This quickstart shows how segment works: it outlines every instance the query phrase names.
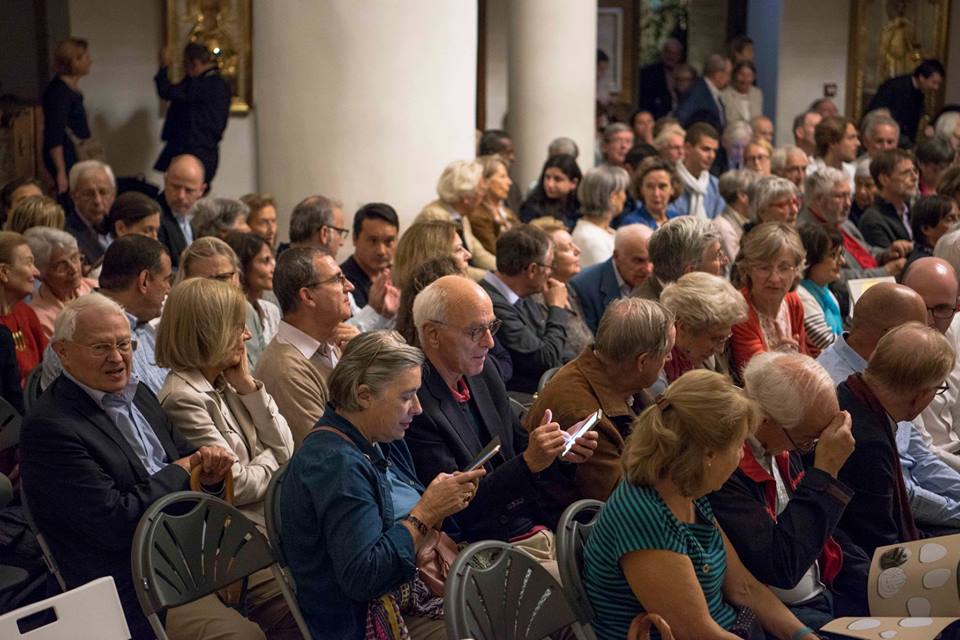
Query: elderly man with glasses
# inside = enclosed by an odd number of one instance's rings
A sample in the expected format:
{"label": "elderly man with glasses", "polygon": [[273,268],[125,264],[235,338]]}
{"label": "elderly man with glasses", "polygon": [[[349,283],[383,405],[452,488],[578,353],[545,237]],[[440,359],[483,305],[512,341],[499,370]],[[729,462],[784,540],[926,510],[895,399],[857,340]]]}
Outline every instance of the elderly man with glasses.
{"label": "elderly man with glasses", "polygon": [[[496,318],[504,324],[500,340],[509,353],[514,365],[514,372],[509,384],[511,390],[531,394],[536,391],[540,378],[547,370],[564,364],[564,352],[568,311],[567,289],[564,283],[551,277],[554,249],[551,239],[545,232],[534,226],[520,225],[503,233],[497,241],[497,269],[486,274],[480,284],[490,297]],[[540,305],[529,298],[538,292],[543,294],[545,305]]]}
{"label": "elderly man with glasses", "polygon": [[[764,420],[744,445],[739,467],[720,490],[709,496],[713,511],[747,569],[759,580],[767,584],[801,621],[815,629],[838,615],[866,615],[866,582],[870,559],[835,528],[854,492],[836,477],[854,448],[850,417],[839,409],[834,383],[825,369],[807,355],[783,352],[765,352],[753,357],[743,372],[746,392],[760,404]],[[805,467],[801,454],[814,452],[812,465]]]}
{"label": "elderly man with glasses", "polygon": [[471,505],[455,517],[464,539],[471,541],[488,538],[507,540],[529,537],[542,540],[538,525],[554,526],[557,514],[541,509],[548,501],[549,489],[576,465],[557,465],[558,459],[577,464],[589,459],[596,445],[596,433],[590,433],[576,440],[568,453],[563,453],[570,437],[547,412],[529,434],[520,427],[495,364],[487,356],[494,343],[493,334],[501,327],[487,293],[473,282],[461,276],[444,276],[425,288],[415,299],[413,313],[420,344],[427,361],[418,395],[423,413],[414,417],[406,437],[420,479],[429,482],[438,474],[465,470],[492,439],[500,438],[500,452],[483,465],[488,470]]}

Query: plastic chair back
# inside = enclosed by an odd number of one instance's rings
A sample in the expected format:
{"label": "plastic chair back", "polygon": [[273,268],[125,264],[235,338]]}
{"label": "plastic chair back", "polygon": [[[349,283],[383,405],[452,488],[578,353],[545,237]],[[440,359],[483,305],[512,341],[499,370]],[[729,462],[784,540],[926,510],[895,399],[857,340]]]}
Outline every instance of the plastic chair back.
{"label": "plastic chair back", "polygon": [[185,491],[172,493],[158,500],[146,510],[135,531],[131,551],[131,561],[134,585],[142,608],[159,639],[167,638],[157,613],[166,609],[191,602],[241,580],[255,572],[275,564],[273,554],[266,539],[240,511],[216,497],[201,493]]}
{"label": "plastic chair back", "polygon": [[296,596],[296,587],[293,577],[287,568],[287,564],[281,538],[281,526],[280,503],[283,480],[286,474],[287,466],[283,465],[273,475],[267,489],[264,502],[264,508],[268,540],[273,551],[276,563],[273,573],[290,610],[305,640],[311,640],[311,635],[303,617]]}
{"label": "plastic chair back", "polygon": [[24,405],[26,410],[29,410],[42,393],[41,385],[42,373],[42,364],[36,366],[30,373],[27,378],[26,385],[24,392]]}
{"label": "plastic chair back", "polygon": [[[578,626],[576,613],[559,583],[531,557],[505,543],[497,541],[482,541],[470,545],[461,552],[452,566],[447,579],[444,598],[447,634],[450,639],[499,640],[539,640],[562,629]],[[475,555],[490,555],[491,563],[487,568],[482,569],[472,565]]]}
{"label": "plastic chair back", "polygon": [[554,367],[545,371],[540,378],[538,382],[537,392],[541,392],[551,378],[558,372],[561,367]]}
{"label": "plastic chair back", "polygon": [[21,479],[20,491],[21,509],[28,525],[35,537],[41,549],[45,563],[49,572],[53,575],[60,587],[61,591],[66,591],[66,584],[58,565],[43,534],[39,530],[34,519],[29,507],[27,492],[24,484]]}
{"label": "plastic chair back", "polygon": [[593,611],[582,582],[581,575],[584,547],[599,514],[604,505],[601,501],[585,499],[571,504],[561,516],[556,532],[558,569],[560,576],[568,595],[575,607],[579,621],[585,626],[593,620]]}
{"label": "plastic chair back", "polygon": [[0,397],[0,452],[4,451],[18,445],[20,440],[22,418],[18,411],[6,400]]}
{"label": "plastic chair back", "polygon": [[[41,601],[34,603],[0,616],[0,638],[7,640],[27,639],[32,640],[72,640],[83,639],[114,640],[129,640],[130,634],[113,579],[108,576],[99,578],[77,588]],[[29,631],[20,632],[20,626],[28,618],[46,611],[50,611],[55,619]]]}

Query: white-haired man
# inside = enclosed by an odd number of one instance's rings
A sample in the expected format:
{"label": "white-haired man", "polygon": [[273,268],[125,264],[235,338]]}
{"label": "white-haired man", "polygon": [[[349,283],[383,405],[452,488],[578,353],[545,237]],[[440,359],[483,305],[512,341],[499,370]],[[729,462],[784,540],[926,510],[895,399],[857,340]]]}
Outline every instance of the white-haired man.
{"label": "white-haired man", "polygon": [[88,265],[92,265],[100,259],[110,243],[110,237],[100,231],[100,225],[110,209],[116,196],[116,181],[111,167],[105,163],[95,160],[77,162],[70,170],[69,179],[70,197],[74,205],[67,215],[64,228],[76,238],[79,247]]}
{"label": "white-haired man", "polygon": [[[191,470],[201,466],[200,482],[216,493],[235,459],[232,453],[217,445],[194,447],[180,434],[165,415],[155,395],[131,373],[132,343],[130,323],[121,306],[96,292],[69,302],[57,319],[52,341],[64,371],[34,405],[23,424],[21,446],[23,487],[40,531],[44,534],[70,589],[102,576],[113,576],[133,639],[137,640],[155,637],[140,607],[132,582],[130,551],[134,530],[147,507],[166,494],[189,489]],[[258,627],[222,605],[213,595],[168,612],[167,629],[178,628],[177,637],[263,637]]]}
{"label": "white-haired man", "polygon": [[[836,477],[855,445],[849,415],[840,411],[833,382],[826,370],[805,354],[770,352],[756,355],[743,371],[746,392],[759,403],[764,415],[756,433],[745,442],[739,467],[719,491],[709,496],[713,510],[747,569],[760,580],[768,585],[802,622],[815,629],[838,615],[866,615],[866,582],[870,561],[862,551],[834,530],[854,492]],[[813,465],[806,468],[800,456],[815,449]]]}
{"label": "white-haired man", "polygon": [[579,464],[590,458],[598,440],[594,431],[578,439],[569,453],[562,455],[568,437],[548,412],[527,437],[512,409],[497,367],[487,356],[500,325],[487,292],[467,278],[446,275],[425,288],[415,299],[413,313],[421,348],[428,361],[418,395],[423,412],[414,417],[406,437],[420,479],[429,481],[438,474],[465,469],[494,437],[500,437],[501,452],[485,464],[487,471],[473,502],[455,518],[466,540],[491,539],[509,540],[532,533],[536,524],[554,525],[558,514],[545,512],[546,488],[550,479],[562,479],[563,471],[556,462],[559,458]]}

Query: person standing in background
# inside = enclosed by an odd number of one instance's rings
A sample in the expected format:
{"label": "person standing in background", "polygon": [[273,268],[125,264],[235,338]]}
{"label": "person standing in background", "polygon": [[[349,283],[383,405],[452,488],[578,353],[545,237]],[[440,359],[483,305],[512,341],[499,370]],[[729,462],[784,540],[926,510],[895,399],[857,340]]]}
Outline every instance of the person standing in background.
{"label": "person standing in background", "polygon": [[58,195],[65,194],[69,191],[68,176],[71,168],[79,159],[73,139],[88,140],[91,135],[83,102],[83,97],[78,88],[79,79],[89,73],[92,63],[87,40],[71,37],[58,44],[54,54],[54,75],[44,91],[42,101],[44,123],[43,136],[43,162],[54,181]]}

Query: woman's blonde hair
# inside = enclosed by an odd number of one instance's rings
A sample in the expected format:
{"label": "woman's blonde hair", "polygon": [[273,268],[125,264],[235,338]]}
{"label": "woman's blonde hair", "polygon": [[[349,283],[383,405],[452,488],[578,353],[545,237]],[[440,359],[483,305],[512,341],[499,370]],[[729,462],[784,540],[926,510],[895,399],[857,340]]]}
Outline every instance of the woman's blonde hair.
{"label": "woman's blonde hair", "polygon": [[761,419],[760,406],[722,374],[705,370],[693,370],[683,375],[668,387],[656,404],[649,407],[634,420],[621,460],[625,478],[634,485],[652,486],[662,479],[671,479],[685,496],[699,496],[702,492],[707,453],[717,453],[736,445],[755,430]]}
{"label": "woman's blonde hair", "polygon": [[438,181],[437,188],[438,195],[443,202],[452,205],[473,195],[476,191],[483,177],[483,168],[477,161],[454,161],[445,168]]}
{"label": "woman's blonde hair", "polygon": [[174,286],[166,300],[156,338],[156,361],[159,366],[175,370],[184,370],[219,364],[227,358],[235,347],[238,334],[245,327],[246,301],[241,290],[231,284],[204,278],[192,278]]}
{"label": "woman's blonde hair", "polygon": [[0,231],[0,263],[11,264],[14,258],[14,252],[19,246],[28,245],[26,240],[22,234],[10,231]]}
{"label": "woman's blonde hair", "polygon": [[534,219],[529,222],[530,225],[539,228],[552,237],[552,234],[557,231],[568,231],[566,224],[562,221],[552,216],[543,216]]}
{"label": "woman's blonde hair", "polygon": [[176,284],[193,277],[192,271],[197,261],[218,256],[223,256],[229,259],[234,269],[239,274],[241,270],[240,262],[235,252],[225,241],[213,236],[206,236],[195,240],[187,247],[182,252],[179,263],[179,268],[176,278]]}
{"label": "woman's blonde hair", "polygon": [[490,154],[488,155],[480,156],[475,160],[481,165],[483,172],[482,174],[484,179],[489,179],[495,174],[498,168],[502,166],[506,170],[510,169],[502,156],[498,154]]}
{"label": "woman's blonde hair", "polygon": [[47,196],[30,196],[19,202],[13,210],[5,226],[5,230],[22,233],[33,227],[51,227],[56,229],[63,230],[65,225],[65,216],[63,208],[54,199]]}
{"label": "woman's blonde hair", "polygon": [[711,328],[736,325],[746,320],[748,313],[748,306],[744,298],[726,279],[701,271],[693,271],[682,276],[676,281],[668,284],[664,287],[660,297],[660,303],[675,313],[678,321],[682,322],[690,330],[699,331]]}
{"label": "woman's blonde hair", "polygon": [[350,341],[344,350],[341,358],[331,374],[328,382],[330,403],[338,410],[352,412],[361,410],[358,395],[359,387],[364,384],[376,395],[397,376],[400,371],[413,367],[421,367],[425,361],[423,353],[418,348],[408,345],[400,334],[394,331],[375,331],[362,334]]}
{"label": "woman's blonde hair", "polygon": [[393,267],[391,272],[392,280],[397,287],[402,288],[407,284],[413,271],[421,264],[431,259],[451,255],[451,249],[457,230],[455,223],[444,220],[426,220],[415,223],[402,234],[397,244]]}
{"label": "woman's blonde hair", "polygon": [[737,286],[750,286],[749,270],[773,262],[784,248],[789,250],[793,256],[797,275],[802,274],[806,257],[806,253],[801,239],[795,228],[787,223],[779,222],[760,223],[754,227],[742,238],[740,251],[735,262],[735,271],[738,277]]}
{"label": "woman's blonde hair", "polygon": [[72,75],[75,71],[75,63],[83,54],[88,48],[88,41],[81,38],[70,37],[60,42],[55,49],[53,59],[53,71],[55,75]]}

